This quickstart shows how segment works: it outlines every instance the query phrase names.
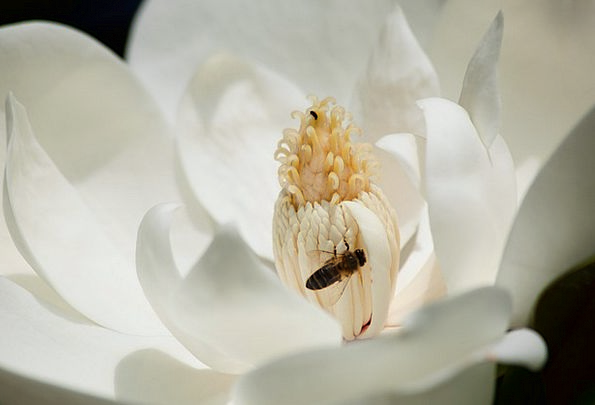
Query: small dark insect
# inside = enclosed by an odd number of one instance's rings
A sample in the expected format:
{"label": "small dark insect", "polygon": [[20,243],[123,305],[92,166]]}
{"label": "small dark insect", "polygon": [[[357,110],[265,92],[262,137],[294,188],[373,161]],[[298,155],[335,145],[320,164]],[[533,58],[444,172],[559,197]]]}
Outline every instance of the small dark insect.
{"label": "small dark insect", "polygon": [[337,283],[342,285],[337,289],[338,293],[332,303],[336,302],[342,294],[351,276],[362,266],[366,263],[366,256],[363,249],[357,249],[353,251],[349,251],[349,247],[346,243],[347,250],[342,254],[337,254],[335,249],[333,256],[328,260],[306,280],[306,288],[313,290],[320,290],[331,286]]}
{"label": "small dark insect", "polygon": [[310,115],[316,120],[318,119],[318,114],[314,111],[310,111]]}

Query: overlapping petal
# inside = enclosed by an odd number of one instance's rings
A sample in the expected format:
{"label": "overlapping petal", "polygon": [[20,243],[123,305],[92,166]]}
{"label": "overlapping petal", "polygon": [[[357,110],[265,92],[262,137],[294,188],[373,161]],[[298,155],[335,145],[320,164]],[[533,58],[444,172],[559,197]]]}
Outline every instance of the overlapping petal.
{"label": "overlapping petal", "polygon": [[[251,372],[241,378],[235,388],[234,401],[237,405],[280,403],[289,404],[310,403],[327,404],[342,403],[358,399],[364,402],[384,395],[393,396],[405,396],[417,394],[436,395],[433,388],[450,379],[458,380],[457,384],[447,383],[442,389],[457,395],[441,397],[441,403],[490,403],[494,377],[494,365],[475,366],[488,361],[488,353],[493,345],[504,336],[511,310],[509,298],[505,292],[496,288],[483,288],[427,307],[412,315],[399,334],[381,337],[336,349],[314,351],[278,360]],[[468,367],[474,367],[475,373],[464,373]],[[465,377],[457,378],[462,373]]]}
{"label": "overlapping petal", "polygon": [[509,226],[516,202],[515,179],[511,157],[502,139],[498,136],[489,149],[485,148],[465,110],[455,103],[442,99],[427,99],[419,102],[425,112],[427,127],[426,172],[427,194],[431,224],[435,247],[450,293],[481,285],[489,285],[493,283]]}
{"label": "overlapping petal", "polygon": [[[46,193],[41,200],[33,200],[13,189],[12,197],[27,202],[12,213],[16,216],[27,217],[31,227],[19,229],[23,240],[34,239],[44,246],[45,254],[36,256],[36,270],[43,266],[44,278],[52,278],[52,285],[74,306],[96,321],[113,328],[146,333],[164,332],[155,315],[147,317],[141,314],[152,311],[144,299],[134,271],[133,253],[137,226],[148,207],[164,198],[177,198],[172,170],[173,145],[168,136],[168,129],[159,110],[126,66],[112,53],[93,39],[70,28],[48,23],[25,23],[0,29],[0,55],[2,59],[0,93],[5,98],[10,90],[26,108],[39,145],[27,143],[43,156],[41,161],[21,160],[14,162],[30,169],[20,177],[20,192]],[[126,265],[118,270],[111,268],[112,258],[91,247],[90,239],[82,238],[69,239],[59,230],[68,222],[64,229],[83,228],[69,211],[59,210],[67,206],[51,206],[54,199],[78,204],[105,242],[113,246]],[[38,170],[54,183],[58,182],[64,194],[57,195],[47,187],[38,189],[40,179],[26,178]],[[120,306],[114,314],[108,301],[121,303],[132,311],[142,307],[137,317],[125,315]],[[100,290],[99,286],[116,285],[120,279],[131,288]],[[89,277],[80,284],[89,288],[88,294],[72,280]],[[84,253],[75,251],[80,243],[91,248]],[[44,243],[36,228],[42,229],[47,238]],[[45,206],[52,210],[52,218],[41,208]],[[43,171],[44,167],[53,167],[50,172]],[[47,260],[50,255],[53,264],[49,266]],[[49,241],[62,243],[49,246]],[[147,329],[148,322],[155,325]],[[0,133],[5,134],[3,124]]]}
{"label": "overlapping petal", "polygon": [[[88,323],[82,323],[69,318],[57,308],[38,299],[8,280],[0,277],[0,319],[3,329],[0,339],[0,394],[3,402],[25,404],[52,403],[98,404],[111,403],[141,403],[152,402],[189,404],[201,400],[225,398],[234,378],[206,369],[172,337],[146,337],[125,335]],[[161,388],[156,390],[155,381],[193,381],[189,384],[176,384],[173,390],[165,384],[158,384]]]}
{"label": "overlapping petal", "polygon": [[[6,108],[8,135],[9,140],[4,178],[4,214],[11,234],[20,252],[39,275],[45,279],[68,302],[87,317],[104,326],[118,330],[134,333],[166,333],[147,301],[135,276],[132,265],[102,229],[95,217],[73,187],[62,175],[36,140],[24,108],[10,94]],[[129,322],[132,317],[136,322]]]}
{"label": "overlapping petal", "polygon": [[595,204],[595,161],[592,154],[595,148],[595,109],[592,109],[569,135],[543,168],[528,191],[522,204],[507,242],[497,279],[497,284],[504,287],[511,292],[513,299],[515,324],[526,324],[529,319],[532,307],[541,291],[553,280],[575,266],[595,255],[595,249],[592,242],[595,237],[595,218],[593,211]]}
{"label": "overlapping petal", "polygon": [[367,141],[373,143],[383,135],[400,132],[406,132],[424,135],[424,122],[422,114],[415,102],[419,99],[438,96],[439,92],[438,78],[430,61],[419,45],[410,29],[402,10],[398,7],[388,15],[379,36],[378,43],[369,59],[367,67],[358,81],[356,89],[355,111],[361,122]]}
{"label": "overlapping petal", "polygon": [[[345,205],[358,225],[360,236],[368,258],[368,264],[371,270],[371,290],[372,302],[371,321],[369,327],[358,337],[363,338],[377,335],[384,328],[385,320],[390,306],[392,287],[395,281],[391,281],[391,268],[393,263],[398,263],[399,251],[391,251],[391,243],[386,234],[386,226],[374,212],[360,204],[352,201],[345,201],[341,204]],[[356,302],[351,305],[361,305]]]}
{"label": "overlapping petal", "polygon": [[226,54],[214,56],[198,71],[189,86],[180,107],[177,126],[178,152],[183,179],[190,186],[194,199],[188,201],[190,206],[201,202],[218,224],[234,221],[247,242],[260,256],[272,258],[272,212],[279,189],[277,178],[277,164],[273,158],[277,143],[283,130],[291,125],[290,112],[305,106],[306,97],[289,82],[268,70],[242,61],[232,56]]}
{"label": "overlapping petal", "polygon": [[417,143],[410,134],[391,134],[380,139],[376,144],[375,154],[380,164],[381,168],[376,179],[377,183],[385,193],[389,201],[396,211],[399,222],[399,229],[402,245],[406,244],[415,233],[419,224],[425,205],[419,178],[420,166],[418,156]]}
{"label": "overlapping petal", "polygon": [[263,1],[256,3],[244,0],[221,3],[215,0],[198,2],[185,0],[175,1],[152,0],[144,4],[134,24],[127,55],[130,64],[156,96],[170,118],[174,119],[178,101],[194,71],[214,53],[223,51],[231,52],[249,60],[256,60],[284,76],[292,78],[305,94],[334,95],[343,104],[350,100],[353,82],[364,69],[371,47],[377,41],[378,29],[394,6],[392,1],[376,1],[373,7],[358,1],[323,2],[313,1],[303,3],[298,6],[292,1]]}
{"label": "overlapping petal", "polygon": [[[4,100],[10,90],[26,108],[39,141],[67,180],[76,187],[111,233],[111,237],[134,246],[134,232],[147,208],[163,198],[176,198],[175,184],[171,181],[173,145],[168,137],[169,129],[157,107],[126,65],[111,52],[95,40],[71,28],[49,23],[26,23],[5,27],[0,30],[2,64],[1,69],[0,97]],[[4,124],[0,130],[4,134]]]}
{"label": "overlapping petal", "polygon": [[466,71],[459,103],[467,111],[485,146],[489,148],[499,133],[500,123],[500,99],[498,73],[498,63],[503,33],[503,14],[500,12],[488,30],[470,61]]}
{"label": "overlapping petal", "polygon": [[445,97],[456,99],[459,94],[466,62],[473,53],[478,39],[493,16],[501,9],[506,18],[506,29],[504,35],[500,68],[502,100],[502,118],[501,133],[505,136],[518,168],[531,163],[532,169],[522,177],[518,192],[522,195],[539,169],[573,127],[595,102],[595,78],[592,72],[595,61],[595,15],[592,2],[553,2],[529,1],[525,2],[457,0],[446,2],[436,26],[434,41],[429,53],[438,71]]}
{"label": "overlapping petal", "polygon": [[204,254],[186,277],[182,278],[176,268],[169,244],[169,227],[175,206],[167,204],[158,206],[149,211],[140,227],[137,251],[137,264],[139,277],[148,297],[163,321],[180,341],[204,363],[218,370],[234,373],[242,372],[267,360],[314,346],[337,345],[341,342],[341,327],[327,314],[307,303],[304,299],[285,289],[272,271],[264,266],[231,226],[221,228]]}
{"label": "overlapping petal", "polygon": [[416,189],[421,190],[421,167],[415,135],[408,133],[397,133],[385,135],[375,143],[376,146],[390,154],[400,165],[412,184]]}
{"label": "overlapping petal", "polygon": [[402,248],[401,266],[398,275],[396,288],[387,320],[387,327],[399,327],[407,315],[414,310],[426,304],[443,297],[447,294],[446,286],[435,252],[430,227],[428,210],[426,206],[416,233],[410,243]]}

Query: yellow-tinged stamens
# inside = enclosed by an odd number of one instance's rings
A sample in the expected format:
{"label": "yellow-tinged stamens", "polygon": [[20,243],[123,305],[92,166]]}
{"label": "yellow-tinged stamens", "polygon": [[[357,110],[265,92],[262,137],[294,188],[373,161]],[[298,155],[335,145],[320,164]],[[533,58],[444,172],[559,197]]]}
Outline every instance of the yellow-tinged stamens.
{"label": "yellow-tinged stamens", "polygon": [[334,99],[329,97],[319,101],[312,96],[313,105],[304,112],[294,111],[291,116],[300,119],[300,129],[286,129],[275,153],[275,159],[281,163],[278,173],[280,185],[291,193],[294,206],[298,207],[305,202],[338,201],[354,200],[361,191],[370,192],[370,181],[377,165],[370,152],[372,147],[368,144],[352,143],[351,135],[362,132],[351,121],[351,115],[345,112],[344,108],[334,104]]}

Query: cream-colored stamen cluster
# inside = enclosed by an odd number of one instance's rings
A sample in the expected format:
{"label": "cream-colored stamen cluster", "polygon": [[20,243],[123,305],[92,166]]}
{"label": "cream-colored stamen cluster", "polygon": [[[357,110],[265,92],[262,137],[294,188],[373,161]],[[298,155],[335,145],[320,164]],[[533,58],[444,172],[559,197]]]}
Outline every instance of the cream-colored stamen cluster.
{"label": "cream-colored stamen cluster", "polygon": [[370,153],[371,145],[362,143],[352,144],[351,135],[361,131],[352,124],[350,115],[340,106],[334,105],[334,99],[329,97],[319,101],[312,96],[313,104],[306,112],[296,111],[291,115],[300,119],[300,129],[286,129],[275,153],[275,159],[281,163],[278,174],[281,187],[291,193],[295,207],[311,202],[328,201],[332,203],[356,198],[360,191],[370,191],[370,179],[374,174],[377,164]]}
{"label": "cream-colored stamen cluster", "polygon": [[[291,115],[300,120],[299,129],[286,129],[274,157],[280,162],[279,181],[282,188],[277,201],[273,221],[273,243],[276,267],[280,278],[285,284],[334,315],[342,325],[344,339],[349,340],[368,335],[367,329],[375,317],[384,321],[389,306],[380,308],[374,294],[393,294],[399,260],[399,234],[395,213],[381,190],[373,181],[379,165],[372,155],[372,146],[351,141],[352,135],[362,132],[351,121],[350,115],[331,98],[320,100],[313,97],[311,106],[303,112],[295,112]],[[315,291],[305,288],[306,280],[329,259],[344,253],[348,248],[351,252],[361,248],[367,256],[367,262],[350,279],[344,293],[336,301],[337,291],[334,285]],[[365,241],[371,236],[364,237],[362,229],[375,229],[375,236],[386,248],[374,257],[374,249],[378,253],[378,246],[368,246]],[[361,224],[346,202],[363,207],[374,224]],[[373,272],[378,276],[375,281],[372,276]]]}

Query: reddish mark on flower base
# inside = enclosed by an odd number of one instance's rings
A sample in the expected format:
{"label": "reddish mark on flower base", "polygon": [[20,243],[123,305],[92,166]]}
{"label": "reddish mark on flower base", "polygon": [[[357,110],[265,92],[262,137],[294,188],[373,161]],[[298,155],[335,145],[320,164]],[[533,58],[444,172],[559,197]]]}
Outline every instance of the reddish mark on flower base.
{"label": "reddish mark on flower base", "polygon": [[371,317],[370,317],[367,322],[363,325],[361,330],[359,334],[360,335],[366,332],[371,323]]}

